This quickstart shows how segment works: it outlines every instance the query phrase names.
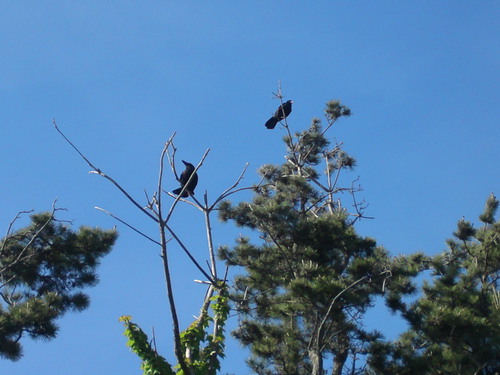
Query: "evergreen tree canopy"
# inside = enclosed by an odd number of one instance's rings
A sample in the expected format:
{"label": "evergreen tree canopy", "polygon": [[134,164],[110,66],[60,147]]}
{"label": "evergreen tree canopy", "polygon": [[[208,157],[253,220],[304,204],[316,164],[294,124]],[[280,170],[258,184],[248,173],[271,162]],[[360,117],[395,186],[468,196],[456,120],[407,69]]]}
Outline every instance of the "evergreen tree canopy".
{"label": "evergreen tree canopy", "polygon": [[[264,182],[257,187],[252,201],[232,205],[228,200],[219,204],[220,218],[224,221],[233,220],[237,225],[257,231],[262,241],[261,245],[252,244],[249,238],[239,237],[235,248],[221,247],[218,254],[230,266],[241,266],[246,273],[236,278],[233,298],[236,310],[243,316],[239,328],[233,333],[243,344],[251,349],[252,358],[247,362],[254,372],[260,374],[307,374],[322,375],[325,368],[324,359],[331,359],[331,373],[340,375],[351,357],[352,368],[356,370],[359,357],[365,354],[369,343],[380,337],[379,333],[366,331],[361,323],[363,315],[377,296],[387,292],[396,299],[402,294],[412,294],[416,289],[409,279],[420,271],[424,258],[420,253],[410,257],[390,258],[387,252],[372,239],[357,235],[353,223],[363,216],[363,207],[353,200],[354,212],[347,212],[338,197],[341,193],[353,197],[359,189],[354,187],[344,188],[339,185],[340,172],[354,167],[355,159],[350,156],[337,144],[332,147],[324,134],[339,118],[349,116],[351,110],[337,101],[329,101],[325,111],[328,124],[323,130],[320,119],[313,119],[309,129],[292,135],[287,124],[284,140],[287,147],[286,162],[281,165],[265,165],[259,170]],[[324,163],[325,171],[319,166]]]}
{"label": "evergreen tree canopy", "polygon": [[469,222],[462,219],[458,223],[455,238],[447,241],[449,249],[432,260],[432,278],[424,283],[422,297],[409,306],[402,304],[398,306],[411,327],[395,343],[375,343],[372,348],[373,354],[370,360],[372,374],[464,375],[468,374],[491,375],[500,373],[500,293],[498,289],[500,276],[500,223],[493,218],[500,202],[492,194],[487,200],[484,212],[478,217],[483,224],[478,230]]}
{"label": "evergreen tree canopy", "polygon": [[26,334],[33,338],[51,339],[55,337],[58,329],[55,321],[68,310],[83,311],[89,304],[89,297],[80,290],[98,283],[96,269],[102,257],[110,252],[118,234],[115,230],[105,231],[98,228],[82,227],[76,232],[54,218],[53,213],[40,213],[31,216],[31,224],[24,228],[8,233],[0,242],[0,356],[13,360],[19,359],[22,354],[20,339]]}

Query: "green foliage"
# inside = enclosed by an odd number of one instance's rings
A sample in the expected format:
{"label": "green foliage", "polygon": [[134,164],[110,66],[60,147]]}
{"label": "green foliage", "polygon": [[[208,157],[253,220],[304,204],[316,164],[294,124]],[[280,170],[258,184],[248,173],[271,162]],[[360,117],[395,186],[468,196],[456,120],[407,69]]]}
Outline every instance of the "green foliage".
{"label": "green foliage", "polygon": [[141,367],[144,375],[173,375],[176,373],[172,370],[172,366],[152,348],[147,336],[139,326],[131,321],[131,316],[121,316],[120,321],[124,324],[125,328],[124,334],[128,339],[127,344],[131,349],[142,361]]}
{"label": "green foliage", "polygon": [[350,109],[346,106],[341,104],[339,100],[332,100],[328,102],[327,101],[325,112],[327,116],[328,121],[330,122],[334,122],[338,119],[342,117],[348,117],[352,114]]}
{"label": "green foliage", "polygon": [[[221,285],[217,293],[210,298],[210,305],[214,316],[210,316],[206,310],[202,312],[201,316],[190,325],[186,330],[181,333],[181,341],[182,349],[185,354],[185,360],[191,375],[215,375],[220,368],[220,359],[224,357],[225,343],[224,328],[229,312],[228,293],[226,285]],[[152,348],[147,336],[138,325],[131,322],[130,316],[125,316],[119,319],[125,324],[125,335],[129,339],[127,344],[131,349],[142,361],[141,369],[145,375],[185,375],[179,365],[172,366]],[[207,333],[211,326],[213,334]]]}
{"label": "green foliage", "polygon": [[82,227],[76,232],[56,220],[51,212],[31,215],[31,225],[10,233],[0,241],[0,295],[2,299],[0,305],[0,356],[13,360],[19,359],[22,354],[20,339],[26,334],[35,339],[51,339],[57,336],[56,320],[69,310],[80,311],[89,306],[89,298],[80,289],[96,285],[98,281],[96,270],[101,258],[110,252],[117,237],[116,231],[104,231],[98,228]]}
{"label": "green foliage", "polygon": [[483,223],[492,225],[494,222],[494,217],[495,213],[498,208],[499,204],[499,202],[496,198],[493,193],[491,193],[486,202],[484,211],[483,212],[480,216],[479,218]]}
{"label": "green foliage", "polygon": [[[239,226],[258,231],[263,243],[259,245],[252,244],[247,237],[239,237],[234,248],[223,247],[219,249],[219,257],[229,265],[243,267],[246,273],[235,278],[235,291],[232,296],[237,310],[242,316],[240,327],[233,333],[243,344],[251,349],[252,358],[247,362],[256,374],[323,374],[323,357],[330,356],[333,360],[332,372],[340,375],[348,356],[366,351],[367,344],[380,336],[376,333],[365,332],[361,323],[362,316],[371,305],[375,296],[390,292],[394,300],[401,301],[401,295],[414,293],[415,288],[410,279],[422,270],[425,257],[419,256],[391,259],[385,249],[376,246],[374,239],[359,236],[355,231],[350,213],[345,210],[336,195],[341,192],[356,193],[355,189],[338,186],[338,177],[341,171],[351,169],[356,161],[337,145],[332,148],[324,133],[340,117],[350,115],[350,110],[336,101],[330,101],[325,109],[328,126],[324,131],[319,119],[314,119],[309,129],[284,137],[287,148],[286,162],[281,165],[265,165],[260,170],[264,183],[256,188],[252,201],[233,205],[227,201],[219,205],[220,220],[226,221],[232,220]],[[323,173],[319,168],[320,162],[326,165]],[[359,218],[363,214],[356,210],[354,217]]]}
{"label": "green foliage", "polygon": [[[213,312],[213,318],[207,314],[203,314],[200,318],[191,324],[185,331],[181,333],[181,341],[184,352],[189,353],[187,361],[194,374],[199,375],[207,374],[205,375],[215,374],[220,368],[220,364],[219,357],[223,359],[225,346],[224,327],[229,313],[228,294],[226,286],[222,286],[222,289],[215,295],[210,298],[211,303],[210,305]],[[213,334],[208,334],[209,325],[213,324]],[[182,370],[178,373],[182,375]]]}
{"label": "green foliage", "polygon": [[370,359],[371,371],[378,374],[439,374],[448,375],[473,374],[484,375],[493,374],[500,369],[500,312],[498,284],[500,273],[500,222],[494,220],[494,216],[499,203],[492,194],[487,200],[485,209],[480,219],[485,225],[475,231],[471,224],[461,219],[457,225],[457,230],[454,234],[457,240],[448,240],[449,250],[434,258],[431,264],[433,278],[424,283],[422,297],[409,307],[398,306],[411,327],[395,343],[378,342],[371,347],[373,354]]}

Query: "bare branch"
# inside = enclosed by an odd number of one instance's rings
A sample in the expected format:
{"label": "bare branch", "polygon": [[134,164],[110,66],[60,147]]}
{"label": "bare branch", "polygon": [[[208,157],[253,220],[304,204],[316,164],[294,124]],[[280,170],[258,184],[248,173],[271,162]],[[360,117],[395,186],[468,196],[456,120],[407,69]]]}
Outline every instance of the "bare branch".
{"label": "bare branch", "polygon": [[302,167],[298,164],[291,160],[290,158],[286,157],[285,157],[287,161],[299,171],[300,171],[300,174],[298,174],[302,177],[308,178],[309,179],[323,190],[325,191],[329,191],[328,187],[327,187],[320,183],[317,179],[313,178],[308,174],[305,176],[302,175],[303,171],[304,172]]}
{"label": "bare branch", "polygon": [[351,214],[351,216],[355,216],[355,218],[351,223],[352,226],[357,220],[362,218],[369,219],[374,219],[374,217],[372,217],[364,216],[363,212],[362,212],[368,205],[364,204],[364,202],[358,203],[357,202],[355,193],[361,189],[359,187],[356,191],[356,188],[354,188],[354,183],[359,180],[359,176],[357,179],[352,182],[350,192],[352,196],[353,202],[353,207],[355,208],[356,214]]}
{"label": "bare branch", "polygon": [[313,338],[315,342],[314,344],[317,349],[323,350],[322,346],[325,344],[320,344],[320,342],[324,332],[325,326],[330,316],[334,306],[338,298],[347,291],[363,281],[368,277],[364,276],[359,279],[353,282],[337,294],[332,300],[316,332],[317,335],[311,336],[308,347],[311,347]]}
{"label": "bare branch", "polygon": [[[213,242],[212,233],[212,229],[210,220],[210,216],[211,210],[205,208],[204,213],[206,232],[210,261],[210,266],[212,277],[217,281],[217,272]],[[208,207],[208,193],[205,191],[204,197],[205,207]]]}
{"label": "bare branch", "polygon": [[[5,238],[9,237],[11,232],[12,232],[12,228],[15,222],[20,219],[22,215],[27,214],[34,212],[34,210],[29,210],[27,211],[19,211],[9,225],[6,233]],[[2,248],[3,250],[3,247]]]}
{"label": "bare branch", "polygon": [[170,166],[175,177],[178,182],[179,180],[179,178],[176,170],[175,163],[175,155],[177,151],[177,149],[174,144],[173,142],[171,143],[172,155],[169,155],[171,154],[167,152],[167,156],[169,163]]}
{"label": "bare branch", "polygon": [[71,142],[59,128],[56,123],[55,118],[53,120],[53,124],[55,128],[61,135],[71,146],[85,161],[90,167],[99,173],[101,173],[100,172],[99,168],[95,167],[85,155]]}
{"label": "bare branch", "polygon": [[164,167],[164,159],[170,144],[171,144],[173,138],[172,138],[175,134],[174,132],[174,134],[165,144],[160,157],[159,175],[157,185],[158,183],[157,191],[155,195],[155,199],[156,205],[158,209],[158,215],[160,226],[160,227],[163,225],[162,214],[161,198],[163,177]]}
{"label": "bare branch", "polygon": [[168,191],[164,190],[163,191],[164,193],[171,197],[175,200],[179,197],[178,201],[189,204],[198,209],[201,211],[205,210],[204,209],[194,197],[195,196],[191,196],[195,202],[193,202],[187,199],[180,197],[180,195],[176,195]]}
{"label": "bare branch", "polygon": [[[117,182],[112,178],[103,172],[92,163],[64,134],[59,128],[56,123],[54,118],[53,123],[55,128],[61,135],[72,147],[84,160],[93,170],[90,173],[98,174],[106,179],[116,186],[127,198],[133,204],[141,211],[153,220],[153,221],[158,222],[158,219],[141,206],[135,199],[131,197],[125,189]],[[175,136],[175,132],[171,137],[170,140]]]}
{"label": "bare branch", "polygon": [[162,216],[162,187],[164,167],[164,159],[173,138],[166,142],[161,154],[160,161],[158,183],[157,190],[154,195],[153,200],[157,207],[158,213],[158,223],[160,235],[161,257],[163,261],[164,274],[166,282],[167,296],[172,319],[174,342],[174,350],[175,354],[183,373],[189,374],[189,368],[187,365],[182,348],[179,324],[175,301],[173,293],[173,287],[169,265],[167,249],[167,241],[165,232],[166,224]]}
{"label": "bare branch", "polygon": [[200,314],[197,318],[197,326],[200,327],[203,322],[204,318],[208,313],[208,309],[210,305],[211,301],[211,298],[215,289],[213,284],[210,284],[206,292],[202,306],[200,310]]}
{"label": "bare branch", "polygon": [[208,274],[199,264],[187,248],[176,234],[170,227],[169,225],[165,223],[165,227],[181,247],[183,250],[188,256],[193,263],[212,284],[215,284],[215,280],[212,279]]}
{"label": "bare branch", "polygon": [[116,216],[110,212],[102,208],[96,206],[94,208],[103,212],[107,214],[123,224],[134,231],[147,239],[152,242],[160,246],[161,246],[161,243],[157,241],[152,238],[128,223]]}
{"label": "bare branch", "polygon": [[[57,200],[53,200],[52,209],[50,216],[34,234],[28,242],[19,253],[16,258],[16,259],[0,270],[0,274],[1,274],[8,270],[23,260],[28,258],[23,256],[36,239],[37,239],[40,234],[54,219],[55,212],[62,209],[57,209],[55,206]],[[2,247],[2,251],[7,241],[7,237],[3,242]],[[18,212],[18,214],[11,224],[20,217]],[[9,226],[10,231],[11,226]]]}
{"label": "bare branch", "polygon": [[[235,192],[237,191],[232,191],[240,182],[243,178],[246,171],[250,163],[246,163],[244,168],[240,175],[237,179],[234,184],[221,193],[220,195],[214,202],[210,207],[211,211],[219,202]],[[246,189],[250,189],[248,188],[243,188],[238,190],[239,191]]]}

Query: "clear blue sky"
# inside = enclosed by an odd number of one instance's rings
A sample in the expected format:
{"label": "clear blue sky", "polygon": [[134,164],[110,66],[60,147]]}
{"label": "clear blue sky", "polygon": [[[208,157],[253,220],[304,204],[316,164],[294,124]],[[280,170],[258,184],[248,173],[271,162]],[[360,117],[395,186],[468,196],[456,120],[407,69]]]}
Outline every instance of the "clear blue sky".
{"label": "clear blue sky", "polygon": [[[338,97],[353,110],[353,117],[341,120],[329,135],[344,143],[346,150],[359,160],[357,169],[346,181],[358,177],[365,190],[360,195],[370,204],[367,213],[376,220],[364,220],[357,226],[362,235],[372,236],[394,254],[422,251],[432,254],[442,251],[460,216],[475,221],[490,191],[500,194],[499,114],[500,3],[496,1],[370,1],[344,2],[254,1],[250,2],[96,1],[18,1],[0,5],[0,191],[2,202],[0,226],[4,229],[19,210],[48,210],[56,197],[58,206],[69,209],[61,217],[74,220],[74,225],[118,226],[120,239],[100,268],[101,284],[89,291],[93,303],[84,313],[68,314],[61,320],[59,337],[49,343],[24,340],[25,357],[17,363],[0,360],[1,374],[110,374],[139,375],[139,362],[126,346],[118,316],[129,314],[149,333],[154,325],[160,352],[172,360],[171,330],[159,252],[153,245],[92,207],[102,206],[154,236],[157,228],[139,213],[105,180],[87,173],[89,168],[52,128],[52,118],[95,164],[121,182],[138,200],[155,188],[159,155],[164,143],[175,130],[179,157],[197,163],[207,148],[212,148],[200,173],[199,198],[206,189],[212,199],[235,180],[246,162],[251,163],[243,184],[256,183],[256,170],[261,164],[283,162],[283,129],[267,130],[263,125],[278,103],[271,97],[280,79],[286,98],[295,100],[289,125],[297,131],[308,126],[312,117],[321,117],[325,101]],[[203,290],[191,280],[201,277],[176,246],[171,247],[176,293],[184,326],[198,311]],[[206,257],[203,218],[187,204],[176,211],[176,229],[203,263]],[[244,364],[245,353],[232,341],[222,370],[240,375],[249,373]],[[240,229],[217,223],[214,227],[215,244],[232,244]],[[391,335],[394,322],[375,314],[371,320],[376,328]],[[177,187],[172,177],[168,176],[167,187]]]}

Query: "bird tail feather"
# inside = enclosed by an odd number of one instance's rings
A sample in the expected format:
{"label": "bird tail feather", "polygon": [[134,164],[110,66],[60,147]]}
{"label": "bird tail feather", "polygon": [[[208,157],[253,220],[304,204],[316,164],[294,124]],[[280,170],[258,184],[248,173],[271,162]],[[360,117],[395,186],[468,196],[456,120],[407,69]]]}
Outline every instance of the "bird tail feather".
{"label": "bird tail feather", "polygon": [[[172,191],[173,194],[180,195],[178,194],[182,191],[183,187],[179,187],[181,188],[178,188]],[[182,193],[181,197],[185,198],[189,196],[188,192],[187,191],[186,189],[183,194]]]}
{"label": "bird tail feather", "polygon": [[275,117],[272,117],[265,123],[265,127],[268,129],[274,129],[278,121]]}

